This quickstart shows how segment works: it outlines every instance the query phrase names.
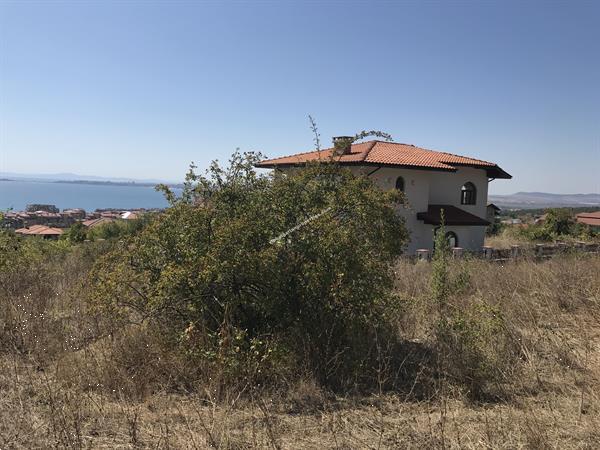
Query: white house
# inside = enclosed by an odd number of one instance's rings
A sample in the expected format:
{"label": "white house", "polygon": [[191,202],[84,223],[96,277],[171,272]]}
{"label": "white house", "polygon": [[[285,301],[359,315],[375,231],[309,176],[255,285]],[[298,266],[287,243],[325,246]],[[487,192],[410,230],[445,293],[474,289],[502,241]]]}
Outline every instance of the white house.
{"label": "white house", "polygon": [[373,140],[350,145],[350,137],[334,137],[335,147],[319,151],[314,151],[261,161],[256,167],[289,170],[319,159],[327,161],[333,158],[357,174],[371,177],[381,189],[400,189],[405,195],[407,206],[399,206],[399,213],[405,218],[411,237],[406,253],[413,254],[419,249],[433,250],[434,233],[440,223],[440,212],[444,209],[445,225],[448,239],[452,247],[461,247],[467,250],[479,251],[484,244],[487,211],[488,183],[496,179],[511,179],[510,175],[494,163],[448,153],[429,150],[406,144]]}

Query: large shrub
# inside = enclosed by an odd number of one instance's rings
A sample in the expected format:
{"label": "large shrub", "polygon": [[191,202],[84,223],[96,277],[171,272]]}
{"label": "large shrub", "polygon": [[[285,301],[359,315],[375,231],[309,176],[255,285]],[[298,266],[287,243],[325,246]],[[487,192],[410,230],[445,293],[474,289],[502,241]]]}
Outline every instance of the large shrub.
{"label": "large shrub", "polygon": [[542,224],[533,225],[521,230],[523,236],[531,240],[540,241],[551,241],[557,239],[562,239],[571,237],[592,237],[588,235],[586,236],[586,230],[581,225],[576,223],[573,216],[572,210],[565,208],[555,208],[546,210],[545,215],[545,219]]}
{"label": "large shrub", "polygon": [[387,312],[393,306],[391,262],[401,253],[408,236],[402,221],[396,212],[399,193],[380,191],[367,177],[357,177],[333,164],[317,164],[290,174],[258,175],[253,166],[259,155],[235,153],[227,169],[214,163],[205,176],[197,176],[191,168],[180,198],[165,189],[172,206],[118,251],[111,253],[98,264],[95,274],[97,281],[96,300],[123,320],[142,320],[162,330],[164,336],[209,370],[218,370],[222,378],[259,377],[306,370],[323,383],[334,387],[352,381],[371,354],[373,333],[383,332]]}

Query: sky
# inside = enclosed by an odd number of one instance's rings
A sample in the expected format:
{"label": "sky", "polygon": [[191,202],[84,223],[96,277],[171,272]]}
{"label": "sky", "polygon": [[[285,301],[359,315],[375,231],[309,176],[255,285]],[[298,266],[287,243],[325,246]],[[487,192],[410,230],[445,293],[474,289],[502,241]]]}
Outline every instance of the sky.
{"label": "sky", "polygon": [[314,145],[307,115],[315,117],[324,145],[333,137],[373,129],[389,132],[396,141],[492,161],[513,175],[513,180],[498,180],[489,185],[492,194],[532,191],[559,193],[599,193],[600,185],[600,2],[386,1],[265,1],[245,2],[159,1],[45,2],[0,0],[0,172],[39,173],[71,172],[85,175],[180,180],[192,160],[202,169],[215,159],[225,162],[235,149],[259,151],[270,157],[310,150]]}

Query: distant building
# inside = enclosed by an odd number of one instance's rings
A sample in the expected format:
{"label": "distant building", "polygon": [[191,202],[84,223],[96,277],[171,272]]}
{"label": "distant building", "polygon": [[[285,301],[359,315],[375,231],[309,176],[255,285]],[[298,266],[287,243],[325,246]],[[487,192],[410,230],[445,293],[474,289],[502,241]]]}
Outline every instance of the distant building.
{"label": "distant building", "polygon": [[50,213],[59,213],[60,210],[54,205],[48,204],[30,204],[26,206],[26,212],[31,212],[44,211]]}
{"label": "distant building", "polygon": [[592,212],[580,213],[576,215],[576,222],[587,225],[596,228],[600,228],[600,211],[595,211],[597,212]]}
{"label": "distant building", "polygon": [[27,228],[22,228],[15,230],[15,233],[22,235],[29,236],[38,236],[42,237],[46,239],[57,239],[63,234],[63,230],[59,228],[55,228],[42,225],[34,225]]}
{"label": "distant building", "polygon": [[511,225],[521,225],[522,223],[521,219],[517,218],[512,218],[510,219],[502,220],[501,222],[502,224]]}
{"label": "distant building", "polygon": [[80,208],[72,208],[68,209],[64,209],[61,214],[65,217],[67,217],[81,220],[82,218],[83,220],[86,216],[86,212],[84,209]]}
{"label": "distant building", "polygon": [[120,219],[122,213],[120,212],[110,210],[108,211],[104,211],[100,212],[100,217],[110,218],[115,219]]}
{"label": "distant building", "polygon": [[489,203],[486,208],[486,218],[489,222],[494,223],[498,217],[501,210],[499,207],[492,203]]}
{"label": "distant building", "polygon": [[111,223],[113,223],[115,220],[111,218],[105,217],[101,217],[99,218],[91,219],[83,221],[82,224],[87,227],[89,228],[93,228],[98,226],[105,225]]}
{"label": "distant building", "polygon": [[2,215],[1,227],[7,229],[14,229],[23,228],[24,224],[23,218],[17,213],[11,212],[7,212]]}
{"label": "distant building", "polygon": [[139,214],[134,212],[128,211],[121,213],[121,218],[127,220],[134,220],[139,218]]}
{"label": "distant building", "polygon": [[[81,208],[74,208],[64,209],[61,213],[54,205],[32,204],[27,206],[27,211],[10,211],[2,215],[0,219],[0,228],[12,229],[30,228],[36,225],[44,225],[51,228],[67,228],[78,222],[83,221],[83,224],[88,227],[109,223],[116,220],[131,220],[138,219],[147,211],[144,209],[122,210],[106,209],[100,210],[87,214],[85,210]],[[96,219],[105,219],[100,221]]]}

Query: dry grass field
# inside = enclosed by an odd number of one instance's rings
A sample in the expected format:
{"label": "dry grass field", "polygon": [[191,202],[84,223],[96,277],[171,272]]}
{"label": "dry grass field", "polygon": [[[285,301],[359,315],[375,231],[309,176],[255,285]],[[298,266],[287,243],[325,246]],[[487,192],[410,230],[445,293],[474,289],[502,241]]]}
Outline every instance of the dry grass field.
{"label": "dry grass field", "polygon": [[[455,262],[451,268],[458,278],[454,306],[459,307],[484,300],[504,321],[515,359],[495,362],[491,369],[501,375],[486,389],[487,397],[473,398],[464,386],[454,382],[451,375],[433,380],[427,349],[432,317],[428,299],[430,264],[401,262],[396,268],[398,301],[403,305],[395,323],[406,342],[402,349],[406,370],[394,373],[381,368],[381,377],[402,377],[401,388],[341,394],[324,391],[309,379],[289,382],[286,389],[271,389],[267,386],[239,386],[220,393],[213,385],[196,386],[187,378],[190,371],[185,358],[175,357],[162,347],[151,329],[132,325],[118,334],[103,335],[103,326],[89,309],[79,287],[89,264],[82,255],[67,259],[46,271],[33,267],[30,272],[2,278],[0,309],[0,448],[214,448],[231,449],[254,448],[294,449],[313,448],[519,448],[600,449],[600,258],[596,255],[564,255],[545,262],[518,261],[503,265],[474,260]],[[493,354],[505,351],[484,345],[481,350]]]}

